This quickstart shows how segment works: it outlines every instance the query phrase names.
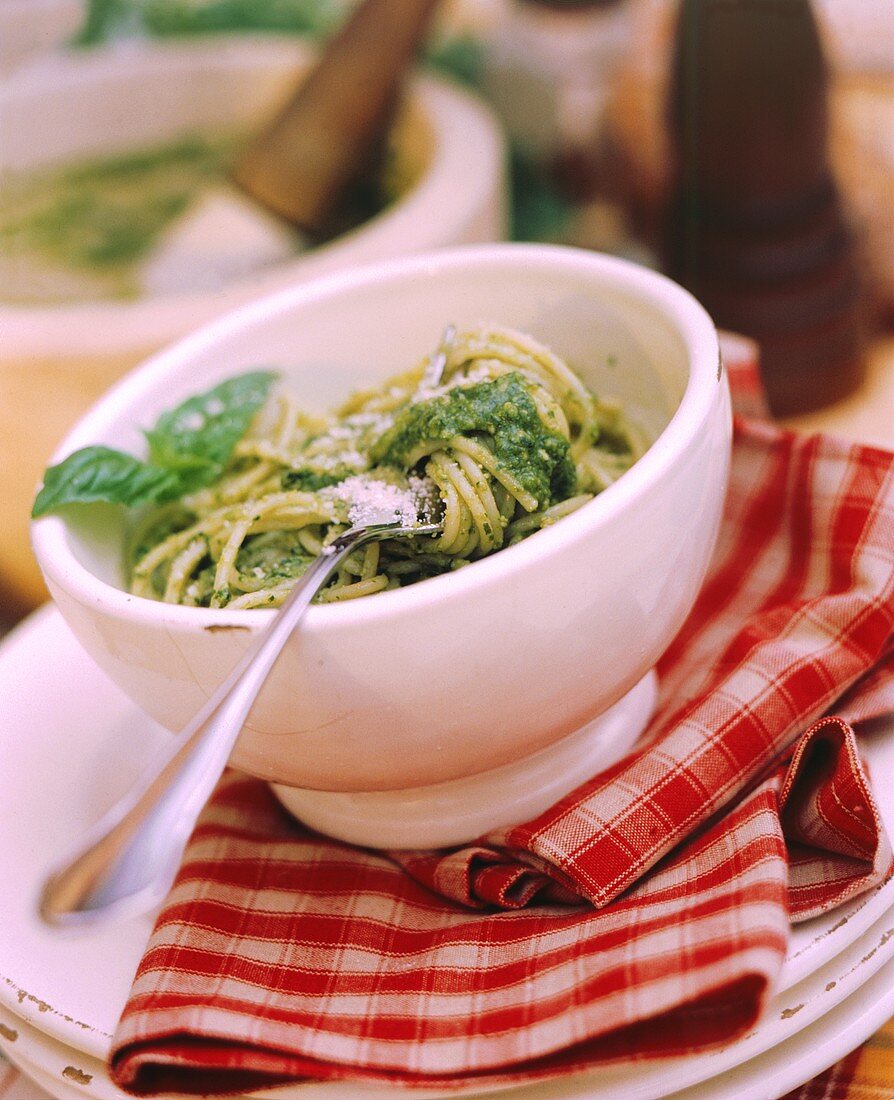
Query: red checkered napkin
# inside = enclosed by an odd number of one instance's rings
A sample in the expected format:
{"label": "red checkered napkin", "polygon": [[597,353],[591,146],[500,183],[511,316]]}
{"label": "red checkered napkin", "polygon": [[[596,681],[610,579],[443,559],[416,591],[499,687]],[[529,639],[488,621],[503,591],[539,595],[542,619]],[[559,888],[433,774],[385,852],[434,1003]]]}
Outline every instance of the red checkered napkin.
{"label": "red checkered napkin", "polygon": [[[789,921],[814,915],[879,882],[890,870],[891,850],[880,824],[851,724],[894,709],[894,455],[821,437],[799,438],[758,422],[737,423],[731,483],[719,545],[697,605],[660,665],[659,711],[639,749],[534,820],[457,851],[379,854],[326,840],[285,817],[262,783],[234,774],[225,777],[196,829],[140,966],[114,1042],[111,1064],[116,1081],[135,1092],[236,1090],[301,1078],[376,1079],[408,1085],[461,1086],[536,1079],[615,1059],[677,1055],[728,1041],[755,1023],[784,959]],[[750,377],[744,360],[733,353],[733,378]]]}

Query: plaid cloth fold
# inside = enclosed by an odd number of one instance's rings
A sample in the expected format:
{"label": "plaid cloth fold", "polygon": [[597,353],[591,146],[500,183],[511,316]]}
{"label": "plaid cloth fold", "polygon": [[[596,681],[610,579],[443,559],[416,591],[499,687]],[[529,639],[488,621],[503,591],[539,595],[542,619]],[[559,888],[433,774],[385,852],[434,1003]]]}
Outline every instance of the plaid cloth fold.
{"label": "plaid cloth fold", "polygon": [[[891,850],[876,810],[851,724],[894,709],[894,455],[822,437],[796,437],[765,424],[739,420],[724,523],[710,571],[693,612],[659,665],[661,692],[657,715],[634,753],[570,794],[541,817],[456,851],[375,853],[321,838],[285,816],[262,783],[234,774],[226,775],[200,821],[150,940],[113,1044],[110,1069],[121,1086],[137,1092],[238,1090],[306,1077],[387,1081],[407,1085],[468,1086],[534,1080],[611,1060],[676,1055],[727,1042],[754,1024],[781,970],[790,920],[810,917],[881,881],[891,870]],[[753,378],[745,361],[726,348],[733,380]]]}

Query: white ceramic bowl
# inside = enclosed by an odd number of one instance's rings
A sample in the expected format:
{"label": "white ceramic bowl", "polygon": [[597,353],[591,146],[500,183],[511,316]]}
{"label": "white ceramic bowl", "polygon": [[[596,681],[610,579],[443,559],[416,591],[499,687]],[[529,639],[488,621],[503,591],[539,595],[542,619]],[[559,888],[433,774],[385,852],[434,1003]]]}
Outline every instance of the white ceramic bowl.
{"label": "white ceramic bowl", "polygon": [[[57,440],[108,386],[149,354],[214,317],[260,295],[321,275],[365,263],[448,245],[498,240],[505,234],[504,140],[492,115],[478,100],[443,80],[420,76],[412,85],[411,110],[430,133],[431,153],[419,182],[381,214],[326,245],[213,291],[49,307],[4,305],[0,287],[0,438],[4,452],[0,470],[0,494],[12,505],[12,515],[0,533],[0,575],[33,602],[42,591],[27,552],[27,506],[33,484]],[[313,56],[310,47],[294,38],[227,36],[167,44],[125,43],[112,48],[78,51],[17,73],[0,87],[0,172],[29,170],[160,144],[184,134],[245,129],[271,115]]]}
{"label": "white ceramic bowl", "polygon": [[[276,364],[305,406],[320,409],[419,360],[436,342],[446,322],[464,325],[487,319],[528,331],[567,358],[597,392],[618,398],[653,443],[631,470],[593,501],[547,530],[450,575],[345,604],[313,606],[284,652],[239,742],[233,762],[250,773],[298,788],[331,792],[381,792],[449,783],[532,757],[604,712],[647,674],[680,626],[700,587],[718,527],[728,470],[730,438],[729,400],[712,322],[691,295],[660,275],[618,260],[573,249],[527,245],[496,245],[446,251],[379,265],[289,290],[245,307],[150,360],[107,394],[81,421],[54,457],[97,442],[141,453],[141,432],[160,411],[219,379],[258,364]],[[272,612],[193,609],[132,597],[123,590],[123,518],[118,509],[92,508],[33,524],[33,548],[54,598],[73,631],[97,663],[147,712],[172,730],[181,727],[224,676]]]}

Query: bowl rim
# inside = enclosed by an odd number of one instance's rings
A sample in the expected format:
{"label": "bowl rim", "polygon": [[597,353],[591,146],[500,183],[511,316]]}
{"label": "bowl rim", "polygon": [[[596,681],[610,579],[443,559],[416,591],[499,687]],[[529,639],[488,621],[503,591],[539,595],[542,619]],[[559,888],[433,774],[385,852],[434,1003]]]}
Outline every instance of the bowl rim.
{"label": "bowl rim", "polygon": [[[288,279],[323,277],[329,270],[314,273],[322,264],[380,262],[368,257],[367,248],[428,250],[457,235],[473,213],[481,210],[504,165],[504,138],[488,106],[468,89],[432,71],[417,69],[410,82],[410,101],[420,110],[433,139],[427,165],[415,185],[377,214],[338,237],[286,261],[228,282],[218,290],[147,296],[132,300],[105,299],[49,305],[0,302],[6,358],[48,353],[65,354],[71,343],[71,325],[82,330],[77,354],[123,355],[150,349],[188,334],[196,325],[216,318],[258,296],[277,292]],[[12,74],[0,89],[0,109],[22,97],[58,96],[75,85],[112,78],[126,83],[147,74],[160,80],[158,67],[166,65],[176,72],[197,58],[219,71],[262,62],[264,56],[293,57],[296,66],[312,60],[317,44],[306,35],[258,34],[213,34],[190,39],[91,46]],[[469,174],[466,188],[455,188],[456,161],[472,156],[477,170]],[[404,240],[419,242],[402,246]]]}
{"label": "bowl rim", "polygon": [[[625,260],[566,246],[517,243],[468,245],[376,263],[317,279],[259,299],[212,322],[146,360],[106,392],[73,427],[51,457],[51,464],[95,440],[95,424],[123,419],[121,410],[139,408],[139,398],[172,374],[180,374],[193,358],[273,315],[311,308],[315,301],[374,284],[417,277],[437,277],[438,272],[522,263],[529,269],[560,269],[608,277],[620,290],[645,300],[675,326],[690,362],[689,376],[677,409],[649,448],[619,480],[560,522],[457,571],[362,599],[311,606],[302,621],[302,631],[352,627],[412,614],[451,592],[468,594],[507,577],[522,568],[539,564],[566,544],[575,542],[634,507],[645,491],[659,483],[701,429],[727,385],[715,325],[700,303],[687,291],[663,275]],[[148,626],[177,630],[238,625],[258,631],[269,623],[275,609],[188,608],[134,595],[103,581],[78,561],[69,544],[65,517],[53,513],[31,522],[32,549],[48,581],[82,604]]]}

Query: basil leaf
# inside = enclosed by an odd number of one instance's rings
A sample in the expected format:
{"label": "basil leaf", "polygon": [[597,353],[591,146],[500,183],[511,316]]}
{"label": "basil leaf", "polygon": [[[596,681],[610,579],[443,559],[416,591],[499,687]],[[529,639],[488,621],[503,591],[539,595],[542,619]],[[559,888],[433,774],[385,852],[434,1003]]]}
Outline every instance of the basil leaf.
{"label": "basil leaf", "polygon": [[178,485],[177,475],[170,471],[149,465],[131,456],[104,446],[90,446],[74,452],[60,463],[47,469],[43,486],[36,498],[32,510],[32,517],[37,518],[68,504],[98,502],[120,503],[130,506],[151,502],[177,495]]}
{"label": "basil leaf", "polygon": [[188,492],[209,484],[221,473],[229,461],[236,445],[245,433],[254,415],[266,399],[275,374],[268,371],[255,371],[228,379],[207,392],[188,399],[176,408],[161,415],[154,428],[146,432],[152,464],[177,473],[182,492]]}
{"label": "basil leaf", "polygon": [[172,411],[161,414],[154,428],[146,433],[150,451],[149,463],[102,445],[83,448],[45,472],[43,487],[35,499],[31,516],[36,518],[67,504],[98,502],[119,503],[129,506],[172,499],[212,483],[230,461],[233,450],[267,396],[276,374],[259,370],[229,379],[207,392],[188,399]]}

